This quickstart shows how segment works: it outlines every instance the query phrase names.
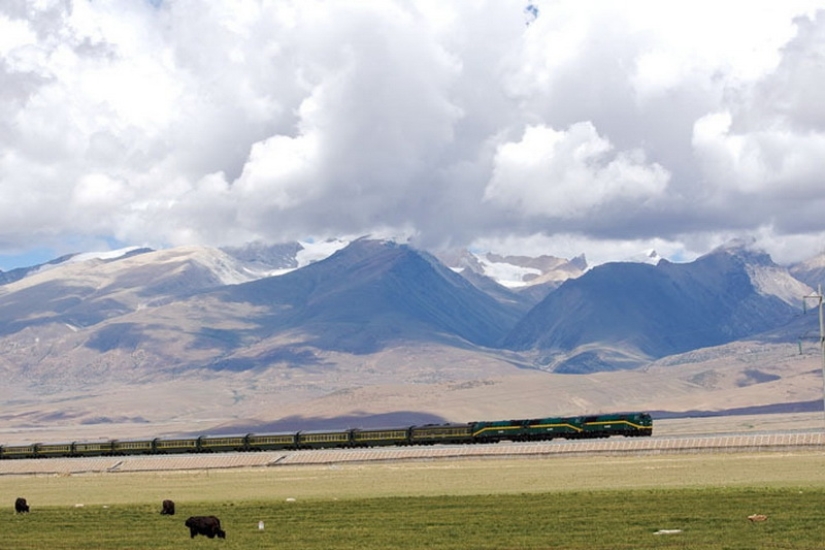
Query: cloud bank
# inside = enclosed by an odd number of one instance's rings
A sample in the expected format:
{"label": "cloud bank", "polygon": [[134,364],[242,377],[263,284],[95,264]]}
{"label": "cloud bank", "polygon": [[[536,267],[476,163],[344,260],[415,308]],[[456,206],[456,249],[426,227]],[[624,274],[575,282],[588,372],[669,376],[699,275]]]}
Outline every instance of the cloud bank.
{"label": "cloud bank", "polygon": [[0,6],[0,258],[42,248],[59,253],[100,245],[224,245],[385,232],[408,235],[422,247],[467,246],[570,257],[585,252],[592,263],[628,257],[650,247],[673,259],[689,259],[733,237],[753,237],[779,261],[795,261],[825,249],[825,104],[819,99],[825,83],[825,11],[817,10],[818,1],[709,2],[604,1],[594,5],[575,1],[341,0],[114,0],[110,1],[8,0]]}

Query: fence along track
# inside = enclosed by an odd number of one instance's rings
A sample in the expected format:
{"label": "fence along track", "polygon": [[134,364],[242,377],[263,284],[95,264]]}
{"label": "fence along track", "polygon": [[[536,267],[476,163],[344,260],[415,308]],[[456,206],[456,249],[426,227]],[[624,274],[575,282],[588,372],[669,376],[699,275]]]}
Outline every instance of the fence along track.
{"label": "fence along track", "polygon": [[32,475],[45,474],[64,475],[87,473],[220,469],[254,467],[273,467],[291,465],[309,465],[385,461],[467,458],[524,457],[544,457],[580,454],[615,454],[688,453],[719,452],[763,452],[797,450],[812,450],[825,451],[825,433],[800,432],[741,435],[716,435],[689,437],[616,438],[576,441],[559,441],[528,443],[507,443],[484,445],[468,445],[389,447],[366,449],[334,449],[268,452],[133,456],[117,457],[30,459],[0,460],[0,475]]}

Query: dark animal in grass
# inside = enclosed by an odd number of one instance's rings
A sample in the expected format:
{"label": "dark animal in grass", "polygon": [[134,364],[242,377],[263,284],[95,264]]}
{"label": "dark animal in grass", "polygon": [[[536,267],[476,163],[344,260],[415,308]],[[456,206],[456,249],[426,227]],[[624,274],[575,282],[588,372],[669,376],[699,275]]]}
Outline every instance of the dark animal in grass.
{"label": "dark animal in grass", "polygon": [[162,506],[161,515],[175,515],[175,503],[171,500],[162,500]]}
{"label": "dark animal in grass", "polygon": [[18,497],[15,501],[15,509],[16,513],[27,513],[30,511],[29,506],[25,498]]}
{"label": "dark animal in grass", "polygon": [[219,538],[226,538],[226,533],[221,528],[219,519],[214,516],[194,516],[188,518],[185,522],[185,526],[189,528],[191,538],[193,538],[199,534],[212,538],[216,536]]}

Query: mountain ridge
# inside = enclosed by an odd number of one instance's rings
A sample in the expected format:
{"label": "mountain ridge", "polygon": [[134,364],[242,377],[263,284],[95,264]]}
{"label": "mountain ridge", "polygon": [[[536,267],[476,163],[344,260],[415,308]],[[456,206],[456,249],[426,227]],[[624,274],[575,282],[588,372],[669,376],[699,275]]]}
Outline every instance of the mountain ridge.
{"label": "mountain ridge", "polygon": [[[462,273],[430,253],[390,241],[360,239],[345,245],[328,243],[329,254],[308,254],[298,262],[299,246],[289,245],[275,252],[260,248],[255,254],[197,247],[125,254],[121,257],[55,263],[0,286],[0,370],[7,383],[0,396],[8,425],[42,428],[67,422],[103,428],[113,423],[146,430],[171,417],[191,429],[210,419],[211,426],[268,425],[280,418],[364,418],[403,410],[422,418],[487,418],[643,408],[660,411],[768,408],[815,401],[822,381],[809,343],[804,354],[789,353],[817,328],[814,317],[801,315],[802,298],[813,290],[765,254],[742,246],[725,247],[687,264],[626,262],[593,267],[565,280],[532,305],[484,273]],[[746,354],[751,364],[719,363],[712,358],[752,347],[771,351],[762,355]],[[569,270],[571,262],[546,258],[532,265]],[[528,329],[518,324],[532,316],[551,322]],[[500,254],[491,259],[529,264],[529,260]],[[501,345],[517,335],[525,340],[520,345]],[[711,339],[697,336],[697,327],[712,332]],[[156,396],[147,403],[135,396],[145,394]],[[151,410],[159,402],[166,414]]]}

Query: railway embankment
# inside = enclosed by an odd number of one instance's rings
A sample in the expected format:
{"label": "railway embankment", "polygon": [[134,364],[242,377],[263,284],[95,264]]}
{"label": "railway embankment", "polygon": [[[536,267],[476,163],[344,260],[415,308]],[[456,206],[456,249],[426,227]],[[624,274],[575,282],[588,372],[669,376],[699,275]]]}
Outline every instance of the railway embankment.
{"label": "railway embankment", "polygon": [[237,453],[150,455],[107,457],[0,460],[0,475],[73,475],[87,473],[114,473],[249,468],[354,463],[372,461],[396,461],[483,458],[547,458],[588,454],[617,455],[640,454],[764,452],[812,451],[825,451],[825,431],[806,431],[801,432],[658,437],[618,438],[572,441],[568,440],[528,443],[504,443],[484,445],[446,445],[357,449],[333,449]]}

